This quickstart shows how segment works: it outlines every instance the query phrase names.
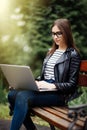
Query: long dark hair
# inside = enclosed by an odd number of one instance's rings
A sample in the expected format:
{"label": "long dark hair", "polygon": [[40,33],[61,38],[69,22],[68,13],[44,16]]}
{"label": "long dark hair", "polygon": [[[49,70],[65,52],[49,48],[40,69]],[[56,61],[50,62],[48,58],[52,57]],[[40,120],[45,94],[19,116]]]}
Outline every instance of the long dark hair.
{"label": "long dark hair", "polygon": [[[70,23],[68,19],[66,19],[60,18],[62,19],[58,19],[55,21],[54,22],[51,28],[56,25],[61,31],[63,34],[63,36],[65,40],[65,42],[68,48],[72,48],[71,47],[76,49],[77,50],[78,50],[75,45],[72,34],[71,27]],[[50,51],[49,52],[51,55],[58,47],[59,46],[54,43],[56,42],[54,42]]]}

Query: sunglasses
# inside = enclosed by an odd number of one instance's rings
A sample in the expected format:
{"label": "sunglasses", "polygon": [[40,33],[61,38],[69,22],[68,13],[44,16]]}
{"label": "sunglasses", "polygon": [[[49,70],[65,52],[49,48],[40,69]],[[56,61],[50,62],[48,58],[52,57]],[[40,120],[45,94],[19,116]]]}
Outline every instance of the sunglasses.
{"label": "sunglasses", "polygon": [[60,31],[56,32],[52,32],[52,36],[53,38],[56,34],[57,37],[61,37],[63,33]]}

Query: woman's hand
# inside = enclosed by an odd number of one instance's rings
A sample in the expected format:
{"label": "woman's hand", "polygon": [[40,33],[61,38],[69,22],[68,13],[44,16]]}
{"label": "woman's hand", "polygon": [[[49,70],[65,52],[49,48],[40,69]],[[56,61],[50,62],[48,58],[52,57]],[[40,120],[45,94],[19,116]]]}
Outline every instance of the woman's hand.
{"label": "woman's hand", "polygon": [[14,88],[10,86],[9,85],[9,90],[13,90]]}
{"label": "woman's hand", "polygon": [[49,90],[56,89],[56,87],[53,83],[49,83],[45,81],[36,81],[36,83],[39,89],[48,89]]}

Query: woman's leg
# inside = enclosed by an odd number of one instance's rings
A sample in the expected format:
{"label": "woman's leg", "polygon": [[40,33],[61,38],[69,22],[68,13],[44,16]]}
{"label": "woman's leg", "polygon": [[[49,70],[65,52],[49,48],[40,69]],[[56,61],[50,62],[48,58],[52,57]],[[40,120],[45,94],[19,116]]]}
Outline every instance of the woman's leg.
{"label": "woman's leg", "polygon": [[16,96],[16,94],[19,92],[16,90],[12,90],[10,91],[9,91],[8,95],[8,99],[10,111],[9,114],[12,115],[13,113],[14,107]]}
{"label": "woman's leg", "polygon": [[26,116],[23,123],[27,130],[36,130],[36,128],[30,116],[30,112],[29,111],[26,115]]}
{"label": "woman's leg", "polygon": [[32,104],[33,107],[40,106],[61,106],[65,105],[65,100],[63,96],[63,94],[62,96],[59,92],[55,91],[44,91],[42,92],[37,92],[35,93],[35,97]]}
{"label": "woman's leg", "polygon": [[[28,109],[29,111],[31,107],[40,106],[50,106],[63,105],[64,103],[64,98],[63,100],[62,96],[55,92],[36,92],[32,91],[34,92],[28,91],[21,91],[17,93],[16,98],[14,110],[14,113],[11,125],[11,129],[9,130],[19,130],[19,129],[21,126],[23,122],[24,124],[27,129],[28,130],[32,130],[30,129],[34,130],[35,127],[31,119],[27,113],[28,113]],[[30,125],[27,124],[29,123]]]}
{"label": "woman's leg", "polygon": [[[63,96],[55,92],[42,92],[38,93],[40,92],[35,92],[34,95],[34,97],[32,101],[31,106],[29,103],[29,106],[35,107],[38,106],[61,106],[65,104]],[[26,117],[24,121],[24,124],[27,129],[28,130],[35,130],[35,126],[29,115],[31,114],[29,112],[28,114],[27,112]]]}
{"label": "woman's leg", "polygon": [[[13,116],[10,130],[19,130],[23,122],[24,124],[27,129],[28,130],[32,130],[30,129],[34,130],[35,128],[35,127],[32,121],[28,115],[27,115],[29,107],[30,106],[32,106],[33,99],[34,97],[34,93],[30,91],[21,91],[17,93],[16,96],[15,104],[14,108],[14,112]],[[28,126],[27,122],[28,124],[29,122],[30,126]],[[28,107],[28,104],[29,102],[29,106]],[[27,121],[26,119],[27,117]]]}

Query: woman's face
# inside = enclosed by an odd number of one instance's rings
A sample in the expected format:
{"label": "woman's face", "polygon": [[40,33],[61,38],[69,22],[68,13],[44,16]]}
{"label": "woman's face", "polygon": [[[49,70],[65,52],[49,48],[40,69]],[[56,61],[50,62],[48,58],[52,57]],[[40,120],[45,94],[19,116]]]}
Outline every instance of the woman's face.
{"label": "woman's face", "polygon": [[56,25],[52,27],[52,35],[53,39],[56,44],[56,46],[57,44],[59,49],[59,47],[62,48],[65,46],[66,46],[65,41],[63,36],[63,32],[61,32],[61,31]]}

